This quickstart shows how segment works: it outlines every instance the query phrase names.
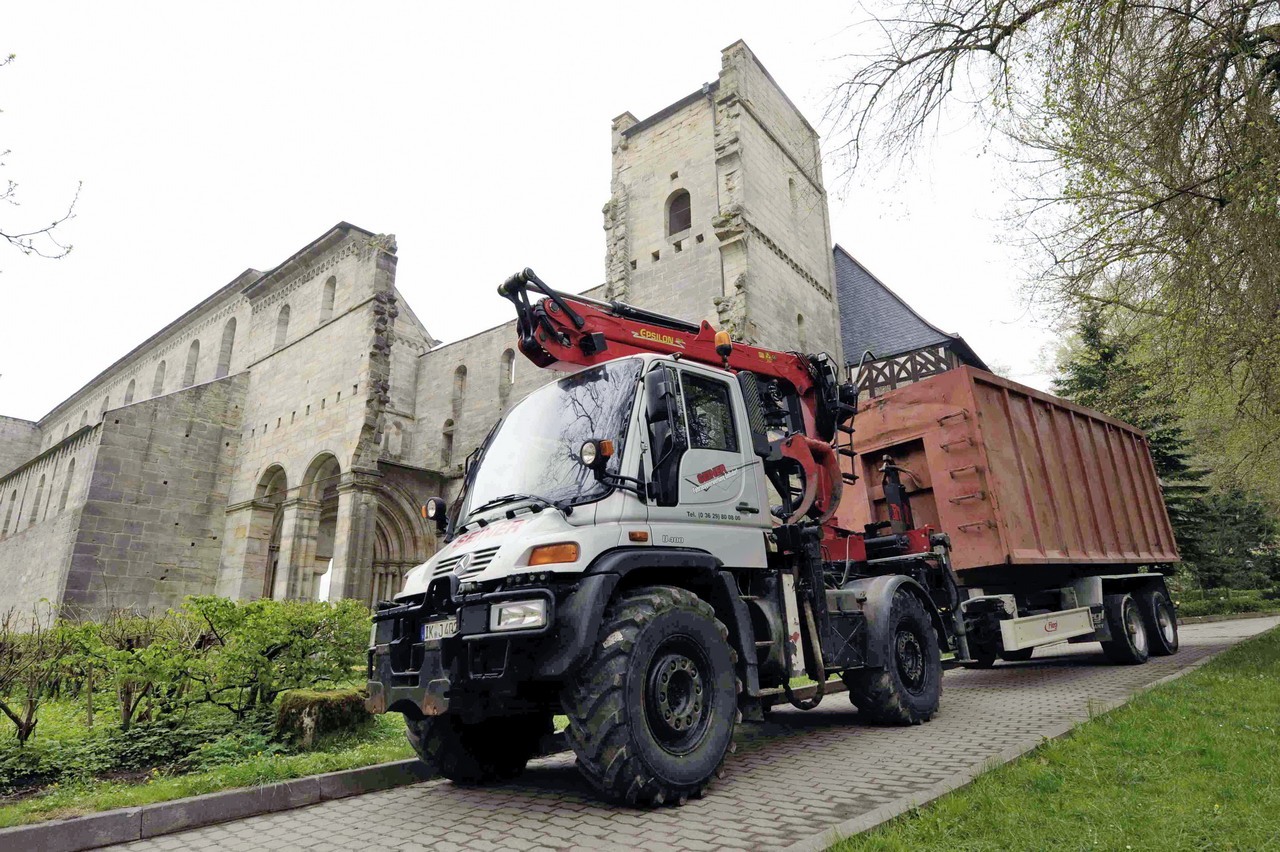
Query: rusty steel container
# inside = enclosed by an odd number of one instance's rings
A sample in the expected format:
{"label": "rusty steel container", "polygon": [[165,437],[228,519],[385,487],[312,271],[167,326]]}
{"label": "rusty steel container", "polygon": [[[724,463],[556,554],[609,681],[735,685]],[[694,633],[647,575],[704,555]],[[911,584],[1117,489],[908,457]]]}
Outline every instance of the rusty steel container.
{"label": "rusty steel container", "polygon": [[861,403],[855,420],[854,457],[846,460],[860,479],[845,489],[839,519],[852,530],[888,518],[879,469],[886,454],[913,475],[902,474],[917,527],[928,524],[952,537],[954,567],[960,572],[1004,566],[1062,565],[1088,568],[1176,562],[1179,557],[1144,432],[1123,422],[981,370],[963,366]]}

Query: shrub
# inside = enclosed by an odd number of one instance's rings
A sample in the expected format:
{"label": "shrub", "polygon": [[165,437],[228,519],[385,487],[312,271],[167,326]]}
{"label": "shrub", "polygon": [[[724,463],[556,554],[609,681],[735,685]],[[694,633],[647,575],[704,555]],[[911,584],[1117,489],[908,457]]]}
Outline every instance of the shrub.
{"label": "shrub", "polygon": [[344,682],[364,656],[368,627],[368,612],[363,604],[349,599],[336,603],[263,600],[239,603],[223,598],[206,596],[188,598],[179,615],[202,625],[206,652],[193,660],[192,678],[205,700],[226,708],[242,720],[254,708],[271,704],[281,691]]}
{"label": "shrub", "polygon": [[365,694],[362,690],[349,689],[320,692],[311,690],[295,690],[285,693],[280,700],[275,729],[278,737],[295,742],[304,749],[312,748],[319,737],[333,732],[346,731],[367,724],[373,717],[364,705]]}

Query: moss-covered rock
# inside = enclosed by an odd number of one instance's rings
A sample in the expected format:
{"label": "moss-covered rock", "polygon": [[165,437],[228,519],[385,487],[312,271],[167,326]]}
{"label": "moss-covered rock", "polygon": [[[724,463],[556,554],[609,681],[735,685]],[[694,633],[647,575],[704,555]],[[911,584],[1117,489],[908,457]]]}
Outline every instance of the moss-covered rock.
{"label": "moss-covered rock", "polygon": [[323,691],[309,690],[293,690],[286,693],[280,699],[276,723],[276,732],[279,737],[297,742],[303,748],[312,748],[320,736],[331,733],[352,730],[368,723],[373,718],[364,705],[365,693],[361,690],[353,689]]}

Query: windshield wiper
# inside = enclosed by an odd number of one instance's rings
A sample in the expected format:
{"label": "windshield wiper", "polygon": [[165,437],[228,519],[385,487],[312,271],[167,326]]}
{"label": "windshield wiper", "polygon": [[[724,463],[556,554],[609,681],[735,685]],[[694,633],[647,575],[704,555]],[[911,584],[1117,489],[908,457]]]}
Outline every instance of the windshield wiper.
{"label": "windshield wiper", "polygon": [[528,500],[536,503],[541,507],[553,508],[563,512],[565,508],[559,503],[551,501],[537,495],[521,494],[515,493],[493,499],[468,512],[468,519],[477,513],[484,510],[520,500]]}

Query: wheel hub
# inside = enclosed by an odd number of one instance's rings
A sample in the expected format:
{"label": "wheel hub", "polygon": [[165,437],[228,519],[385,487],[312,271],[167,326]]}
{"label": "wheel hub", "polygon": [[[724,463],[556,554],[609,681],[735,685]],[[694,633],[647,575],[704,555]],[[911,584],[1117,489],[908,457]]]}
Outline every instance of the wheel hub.
{"label": "wheel hub", "polygon": [[1172,645],[1176,640],[1176,631],[1174,619],[1170,611],[1169,605],[1164,601],[1157,608],[1156,614],[1158,627],[1166,643]]}
{"label": "wheel hub", "polygon": [[680,647],[685,643],[667,643],[654,657],[650,665],[647,679],[646,715],[650,728],[663,748],[673,753],[686,753],[697,745],[706,729],[709,716],[707,707],[709,670],[699,654],[689,647]]}
{"label": "wheel hub", "polygon": [[1145,651],[1147,644],[1147,638],[1145,630],[1142,624],[1140,615],[1135,607],[1129,606],[1125,612],[1125,627],[1130,636],[1134,648],[1140,652]]}
{"label": "wheel hub", "polygon": [[895,636],[895,663],[902,682],[911,693],[918,693],[923,689],[926,676],[925,654],[919,637],[912,630],[900,629]]}

